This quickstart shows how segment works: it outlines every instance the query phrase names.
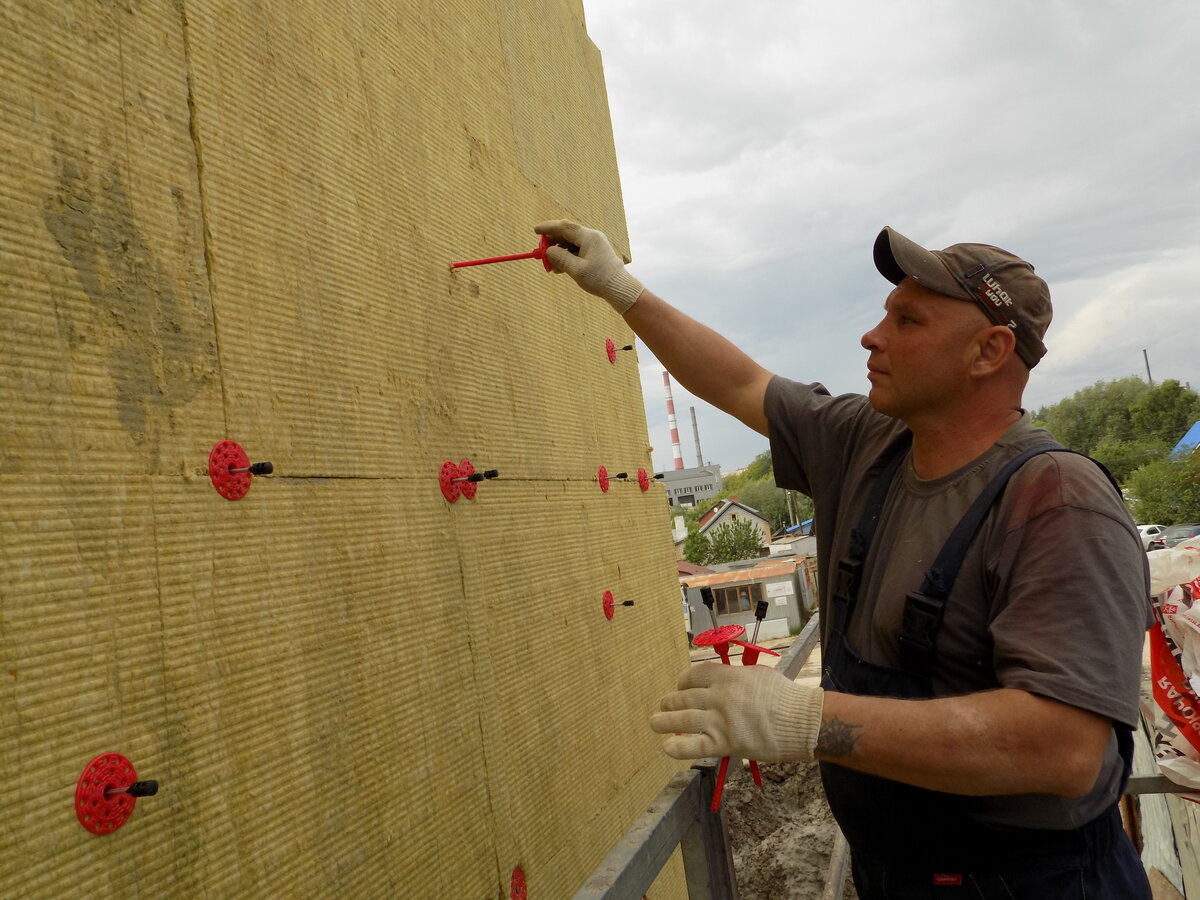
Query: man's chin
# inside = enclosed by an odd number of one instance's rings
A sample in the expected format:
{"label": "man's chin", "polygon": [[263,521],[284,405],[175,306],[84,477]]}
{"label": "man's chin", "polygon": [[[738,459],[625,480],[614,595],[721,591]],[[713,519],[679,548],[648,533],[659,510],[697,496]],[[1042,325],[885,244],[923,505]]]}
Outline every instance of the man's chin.
{"label": "man's chin", "polygon": [[891,417],[898,417],[899,410],[894,403],[890,403],[886,395],[877,388],[873,387],[869,393],[867,398],[869,403],[874,410],[879,413]]}

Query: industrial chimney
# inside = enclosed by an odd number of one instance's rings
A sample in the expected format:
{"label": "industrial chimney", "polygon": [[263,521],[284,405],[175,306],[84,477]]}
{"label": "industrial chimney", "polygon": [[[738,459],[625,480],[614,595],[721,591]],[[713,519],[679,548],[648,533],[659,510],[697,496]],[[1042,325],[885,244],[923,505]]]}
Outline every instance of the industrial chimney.
{"label": "industrial chimney", "polygon": [[674,408],[669,371],[663,371],[663,377],[668,416],[668,421],[672,446],[675,471],[684,469],[676,417]]}
{"label": "industrial chimney", "polygon": [[697,460],[697,467],[701,469],[704,465],[704,459],[701,451],[701,447],[695,407],[693,405],[690,409],[691,419],[695,443],[695,448]]}

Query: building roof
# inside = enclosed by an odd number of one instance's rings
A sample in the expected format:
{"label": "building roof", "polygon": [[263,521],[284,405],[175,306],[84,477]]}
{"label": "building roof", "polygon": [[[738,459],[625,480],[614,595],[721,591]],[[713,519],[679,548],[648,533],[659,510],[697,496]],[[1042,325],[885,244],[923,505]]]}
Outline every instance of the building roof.
{"label": "building roof", "polygon": [[682,560],[677,560],[678,575],[682,577],[714,573],[714,570]]}
{"label": "building roof", "polygon": [[687,587],[715,587],[752,582],[772,578],[785,577],[794,574],[798,566],[804,564],[802,560],[792,559],[786,560],[768,559],[757,565],[747,568],[726,572],[717,572],[707,575],[681,576],[680,580],[686,582]]}
{"label": "building roof", "polygon": [[1179,454],[1184,455],[1189,454],[1195,450],[1200,443],[1200,422],[1196,422],[1189,429],[1171,451],[1171,455]]}
{"label": "building roof", "polygon": [[744,504],[737,500],[736,495],[719,501],[697,521],[698,530],[702,533],[706,531],[731,508],[737,507],[763,522],[768,521],[757,510]]}

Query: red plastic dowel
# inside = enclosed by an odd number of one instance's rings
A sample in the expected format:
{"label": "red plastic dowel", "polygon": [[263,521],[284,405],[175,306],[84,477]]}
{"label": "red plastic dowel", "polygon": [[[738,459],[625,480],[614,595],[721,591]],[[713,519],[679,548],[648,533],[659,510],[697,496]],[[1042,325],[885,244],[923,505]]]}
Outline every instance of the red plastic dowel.
{"label": "red plastic dowel", "polygon": [[75,796],[75,810],[81,825],[93,834],[102,835],[109,834],[121,827],[133,812],[136,798],[126,793],[110,793],[108,789],[124,790],[137,780],[135,769],[128,759],[118,753],[107,753],[96,757],[86,766],[78,781]]}
{"label": "red plastic dowel", "polygon": [[520,867],[515,867],[512,873],[510,881],[510,900],[527,900],[527,889],[526,880],[523,872]]}
{"label": "red plastic dowel", "polygon": [[241,446],[236,441],[224,440],[215,444],[210,453],[208,469],[210,480],[215,490],[225,499],[233,501],[239,500],[246,495],[251,486],[252,476],[250,472],[230,472],[233,468],[244,469],[250,466],[249,458]]}
{"label": "red plastic dowel", "polygon": [[606,338],[605,345],[608,358],[611,364],[615,364],[616,360],[616,349],[614,341],[610,338]]}
{"label": "red plastic dowel", "polygon": [[[743,647],[742,662],[744,666],[756,665],[760,653],[778,656],[778,652],[757,645],[739,640],[733,640],[729,642]],[[758,787],[762,787],[762,780],[760,771],[756,761],[750,760],[749,765],[754,784]]]}
{"label": "red plastic dowel", "polygon": [[474,467],[469,459],[464,459],[459,462],[447,461],[443,463],[439,473],[439,487],[444,498],[449,502],[454,503],[461,496],[471,500],[475,498],[478,482],[464,480],[475,473]]}
{"label": "red plastic dowel", "polygon": [[[740,637],[746,632],[744,626],[736,624],[730,624],[721,627],[708,630],[697,635],[692,639],[692,643],[697,646],[713,646],[725,665],[729,665],[728,651],[729,643]],[[724,785],[728,769],[729,757],[723,757],[719,767],[710,810],[715,813],[719,810]]]}
{"label": "red plastic dowel", "polygon": [[647,472],[644,467],[639,467],[638,472],[638,482],[640,489],[644,492],[648,491],[649,487],[649,477]]}
{"label": "red plastic dowel", "polygon": [[609,477],[608,472],[605,466],[601,465],[598,469],[598,479],[600,488],[602,492],[607,493],[609,490]]}
{"label": "red plastic dowel", "polygon": [[451,263],[451,268],[457,268],[482,265],[526,259],[537,259],[542,262],[544,269],[548,272],[552,270],[551,264],[546,257],[546,251],[551,244],[547,235],[541,235],[537,248],[530,252]]}

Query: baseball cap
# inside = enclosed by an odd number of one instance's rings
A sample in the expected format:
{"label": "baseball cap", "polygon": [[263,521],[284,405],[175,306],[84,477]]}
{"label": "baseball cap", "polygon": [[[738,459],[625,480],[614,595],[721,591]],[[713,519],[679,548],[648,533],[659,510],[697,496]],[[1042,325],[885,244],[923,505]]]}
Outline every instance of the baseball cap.
{"label": "baseball cap", "polygon": [[1042,340],[1052,318],[1052,308],[1047,284],[1035,273],[1031,264],[1009,252],[991,245],[974,243],[956,244],[939,251],[927,250],[889,227],[884,227],[875,241],[873,255],[876,267],[885,278],[897,285],[907,276],[926,288],[944,295],[976,303],[994,324],[1010,327],[1016,338],[1016,352],[1031,370],[1047,351]]}

